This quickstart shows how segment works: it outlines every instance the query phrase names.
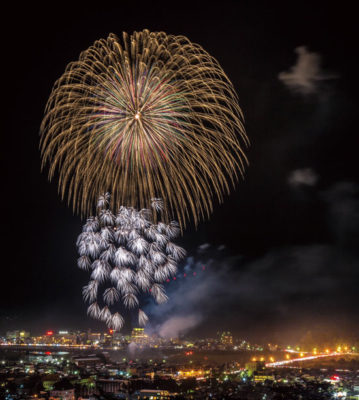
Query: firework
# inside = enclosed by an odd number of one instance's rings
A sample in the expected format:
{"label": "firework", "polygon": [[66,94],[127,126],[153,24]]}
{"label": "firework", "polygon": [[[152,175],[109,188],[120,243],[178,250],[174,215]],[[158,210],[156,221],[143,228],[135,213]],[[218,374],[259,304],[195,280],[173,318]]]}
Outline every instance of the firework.
{"label": "firework", "polygon": [[[141,292],[151,294],[157,303],[162,303],[168,300],[162,283],[169,277],[175,275],[177,270],[177,264],[185,255],[185,250],[171,242],[179,233],[178,223],[174,222],[167,224],[161,222],[154,224],[152,220],[152,212],[147,209],[137,210],[127,207],[121,207],[115,216],[108,208],[110,197],[108,193],[99,198],[97,205],[97,216],[88,218],[77,241],[79,255],[78,264],[79,268],[91,271],[91,280],[83,289],[84,300],[89,303],[88,313],[91,317],[105,321],[110,328],[118,330],[124,325],[124,319],[116,310],[120,303],[128,309],[138,309],[138,322],[142,327],[147,323],[148,317],[139,307],[140,301],[139,296]],[[155,212],[162,213],[162,202],[158,199],[154,199],[151,204]]]}
{"label": "firework", "polygon": [[147,199],[161,197],[164,201],[163,219],[167,222],[170,215],[176,218],[182,228],[191,215],[196,223],[211,214],[213,197],[221,200],[242,173],[247,162],[243,149],[248,143],[242,122],[243,118],[233,86],[217,61],[200,46],[190,42],[186,37],[145,30],[128,35],[124,33],[122,39],[111,33],[107,39],[99,40],[81,54],[78,61],[71,62],[55,84],[47,104],[41,128],[41,141],[42,165],[49,164],[49,179],[58,171],[60,192],[83,215],[91,215],[93,205],[98,193],[110,191],[112,195],[110,209],[114,211],[122,205],[145,208]]}

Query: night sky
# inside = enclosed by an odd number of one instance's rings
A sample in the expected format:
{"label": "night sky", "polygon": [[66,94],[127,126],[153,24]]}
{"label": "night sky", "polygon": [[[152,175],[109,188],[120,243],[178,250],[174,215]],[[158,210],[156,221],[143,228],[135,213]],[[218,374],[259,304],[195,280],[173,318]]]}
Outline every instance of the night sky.
{"label": "night sky", "polygon": [[189,274],[166,285],[171,299],[167,305],[155,308],[150,303],[146,308],[152,319],[151,329],[161,332],[179,333],[179,325],[192,336],[213,335],[219,330],[230,329],[238,336],[256,340],[295,341],[308,331],[315,333],[329,332],[342,337],[359,336],[359,204],[357,80],[357,24],[353,10],[318,2],[264,5],[257,2],[219,1],[216,6],[195,2],[117,2],[114,8],[106,3],[75,9],[62,3],[52,10],[14,4],[4,17],[12,28],[2,32],[2,94],[3,106],[1,159],[2,165],[2,230],[3,256],[0,286],[0,334],[12,328],[23,328],[40,333],[47,329],[106,328],[87,317],[80,290],[88,282],[89,274],[77,268],[75,242],[83,222],[57,195],[57,181],[47,181],[47,171],[40,172],[39,129],[45,105],[53,84],[69,62],[77,59],[81,51],[111,32],[118,34],[145,29],[186,36],[216,58],[235,86],[246,120],[245,125],[251,144],[248,154],[250,164],[243,179],[221,205],[217,203],[210,221],[201,223],[197,229],[190,225],[178,242],[187,249],[189,258],[179,268]]}

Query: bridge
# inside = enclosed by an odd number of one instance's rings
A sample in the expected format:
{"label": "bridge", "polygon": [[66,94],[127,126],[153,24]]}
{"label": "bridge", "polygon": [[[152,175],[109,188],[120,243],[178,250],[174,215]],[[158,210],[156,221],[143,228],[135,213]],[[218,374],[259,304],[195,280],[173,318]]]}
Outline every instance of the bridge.
{"label": "bridge", "polygon": [[304,355],[300,357],[273,362],[267,363],[264,365],[267,367],[276,367],[288,365],[298,362],[302,362],[305,361],[331,357],[342,356],[350,355],[353,356],[358,356],[359,354],[359,353],[347,352],[332,352],[328,353],[325,353],[309,355]]}

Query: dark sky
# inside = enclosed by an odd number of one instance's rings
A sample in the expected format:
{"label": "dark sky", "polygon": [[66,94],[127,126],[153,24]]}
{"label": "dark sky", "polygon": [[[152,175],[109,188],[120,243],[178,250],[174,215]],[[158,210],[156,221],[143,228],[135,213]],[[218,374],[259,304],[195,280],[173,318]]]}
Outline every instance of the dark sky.
{"label": "dark sky", "polygon": [[3,107],[1,159],[3,176],[2,215],[3,256],[0,290],[0,333],[12,328],[25,328],[39,332],[49,328],[103,327],[86,318],[86,310],[81,298],[81,287],[88,281],[88,274],[77,268],[75,242],[83,222],[58,198],[56,181],[48,182],[46,172],[40,173],[39,129],[45,105],[54,81],[63,73],[65,66],[96,40],[111,33],[147,29],[185,36],[203,47],[218,60],[236,88],[246,120],[246,129],[252,145],[247,154],[250,162],[245,178],[221,205],[216,204],[211,220],[186,230],[180,242],[188,251],[189,258],[181,267],[198,275],[168,284],[171,301],[163,308],[149,310],[161,328],[175,317],[195,335],[213,334],[220,329],[231,329],[236,335],[262,340],[269,338],[294,340],[309,330],[316,332],[332,330],[337,335],[358,336],[359,270],[359,205],[357,79],[355,14],[353,10],[320,2],[281,4],[272,7],[264,2],[220,1],[215,5],[195,1],[190,3],[132,2],[116,2],[116,7],[104,3],[77,9],[64,3],[52,10],[14,4],[4,17],[12,28],[2,32],[2,93]]}

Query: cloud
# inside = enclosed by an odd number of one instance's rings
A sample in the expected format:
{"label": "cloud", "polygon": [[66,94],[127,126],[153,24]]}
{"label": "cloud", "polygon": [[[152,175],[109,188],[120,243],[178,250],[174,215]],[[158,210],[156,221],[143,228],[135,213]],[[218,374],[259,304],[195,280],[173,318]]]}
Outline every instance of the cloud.
{"label": "cloud", "polygon": [[211,336],[219,329],[238,329],[245,335],[260,338],[279,329],[282,341],[287,327],[286,338],[292,335],[302,334],[301,330],[313,323],[336,330],[336,323],[332,319],[332,315],[340,314],[344,321],[359,324],[355,309],[358,301],[357,283],[359,279],[359,254],[355,251],[343,251],[343,242],[358,245],[359,217],[359,186],[353,183],[339,182],[321,194],[327,204],[327,219],[335,231],[334,240],[329,239],[327,243],[304,245],[283,246],[269,251],[261,257],[248,260],[240,256],[229,257],[210,246],[207,251],[187,259],[176,279],[165,286],[170,300],[162,305],[149,305],[148,312],[151,316],[152,329],[164,337],[175,337],[192,330]]}
{"label": "cloud", "polygon": [[[197,248],[197,257],[188,257],[185,265],[181,268],[182,272],[177,275],[177,279],[167,284],[166,289],[169,299],[167,303],[156,305],[151,302],[145,308],[147,314],[151,316],[150,321],[150,326],[145,328],[151,333],[155,332],[161,336],[166,338],[171,337],[177,337],[200,325],[203,320],[207,318],[216,307],[224,304],[226,300],[226,295],[228,288],[226,284],[227,268],[231,263],[230,259],[226,259],[224,267],[218,264],[221,268],[216,271],[214,265],[219,261],[211,256],[219,253],[218,251],[198,252]],[[223,250],[219,252],[223,255]]]}
{"label": "cloud", "polygon": [[313,169],[309,168],[302,168],[304,169],[299,169],[293,170],[290,174],[288,178],[288,182],[290,186],[295,187],[303,185],[311,186],[315,186],[318,180],[318,176],[314,171]]}
{"label": "cloud", "polygon": [[140,350],[139,349],[136,343],[135,342],[131,342],[131,344],[130,342],[127,348],[127,351],[131,357],[132,356],[135,355],[136,351]]}
{"label": "cloud", "polygon": [[210,246],[210,244],[208,243],[203,243],[202,245],[198,246],[197,251],[200,253],[202,253],[206,251]]}
{"label": "cloud", "polygon": [[202,270],[203,259],[192,263],[192,276],[180,277],[168,284],[166,288],[170,300],[165,304],[152,306],[148,312],[151,316],[151,330],[164,338],[177,337],[194,330],[201,335],[213,336],[218,329],[240,330],[245,337],[263,339],[263,335],[276,333],[276,329],[283,330],[282,341],[287,327],[298,333],[313,321],[322,325],[331,321],[333,313],[340,312],[342,316],[353,316],[353,305],[359,301],[356,284],[359,278],[359,270],[355,267],[359,260],[355,255],[345,254],[334,244],[319,244],[315,245],[287,246],[270,251],[263,256],[248,262],[240,257],[223,257],[221,252],[206,262],[206,269]]}
{"label": "cloud", "polygon": [[336,78],[336,76],[327,74],[322,71],[320,66],[321,56],[314,52],[309,52],[305,46],[300,46],[295,49],[295,53],[297,53],[298,57],[295,65],[291,67],[289,71],[279,72],[278,79],[292,91],[305,95],[314,94],[318,92],[320,82],[323,81]]}
{"label": "cloud", "polygon": [[167,320],[159,327],[158,332],[161,337],[168,339],[172,338],[176,338],[185,333],[192,328],[196,326],[200,323],[202,319],[200,315],[194,314],[186,316],[176,316],[172,317]]}

